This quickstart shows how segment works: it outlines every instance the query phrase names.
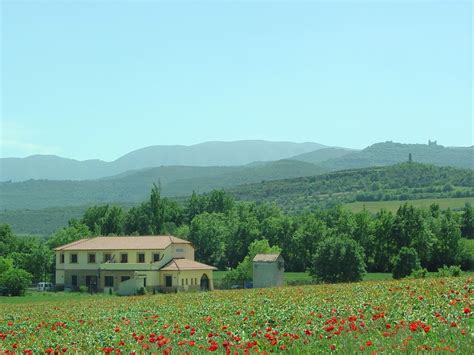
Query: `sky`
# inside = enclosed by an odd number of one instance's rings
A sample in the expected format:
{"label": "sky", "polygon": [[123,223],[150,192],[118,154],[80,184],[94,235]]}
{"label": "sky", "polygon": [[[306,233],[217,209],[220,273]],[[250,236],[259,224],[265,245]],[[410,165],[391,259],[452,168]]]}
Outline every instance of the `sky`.
{"label": "sky", "polygon": [[130,151],[152,145],[190,145],[210,140],[228,141],[250,139],[320,143],[332,146],[363,148],[373,143],[390,140],[405,143],[426,143],[430,139],[447,146],[473,146],[472,1],[356,1],[239,1],[202,2],[122,1],[16,1],[1,0],[1,134],[0,157],[23,157],[34,154],[53,154],[81,160],[95,158],[110,161]]}

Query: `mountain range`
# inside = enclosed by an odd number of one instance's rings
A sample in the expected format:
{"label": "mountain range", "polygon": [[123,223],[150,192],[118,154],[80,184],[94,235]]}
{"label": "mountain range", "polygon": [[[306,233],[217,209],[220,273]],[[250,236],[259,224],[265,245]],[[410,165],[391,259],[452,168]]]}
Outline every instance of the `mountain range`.
{"label": "mountain range", "polygon": [[188,146],[179,145],[167,146],[151,146],[133,151],[111,162],[106,162],[98,159],[81,161],[50,155],[35,155],[24,158],[0,158],[0,181],[23,181],[31,179],[66,180],[80,180],[95,179],[115,175],[132,170],[164,166],[239,166],[258,161],[274,161],[317,150],[327,146],[316,143],[270,142],[261,140],[245,140],[247,141],[224,142],[209,142]]}

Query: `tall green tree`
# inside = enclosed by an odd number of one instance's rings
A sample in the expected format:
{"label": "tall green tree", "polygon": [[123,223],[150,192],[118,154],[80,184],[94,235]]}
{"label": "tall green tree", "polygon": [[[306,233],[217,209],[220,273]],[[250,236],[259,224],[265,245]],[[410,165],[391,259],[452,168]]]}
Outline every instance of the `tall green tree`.
{"label": "tall green tree", "polygon": [[462,219],[461,232],[463,237],[466,238],[470,239],[474,239],[474,208],[468,203],[467,202],[463,210]]}
{"label": "tall green tree", "polygon": [[310,274],[317,280],[321,282],[327,282],[331,283],[360,281],[365,273],[366,269],[363,250],[361,246],[354,240],[346,237],[332,236],[320,243],[314,256],[313,260],[313,264],[310,270]]}
{"label": "tall green tree", "polygon": [[7,224],[0,224],[0,256],[5,256],[14,251],[16,247],[16,239],[12,231],[10,226]]}
{"label": "tall green tree", "polygon": [[444,265],[450,266],[455,264],[461,250],[461,232],[456,217],[449,208],[441,217],[439,234],[436,237],[433,249],[432,262],[432,269],[436,270],[438,268]]}
{"label": "tall green tree", "polygon": [[225,257],[225,243],[228,238],[229,230],[226,218],[222,213],[208,213],[206,212],[195,217],[192,221],[190,227],[188,239],[193,245],[195,249],[195,258],[200,261],[217,267],[222,269],[227,265],[227,261]]}
{"label": "tall green tree", "polygon": [[375,237],[374,240],[374,259],[372,269],[371,271],[382,272],[387,272],[392,270],[391,260],[392,256],[396,253],[397,247],[396,243],[392,236],[392,230],[394,222],[394,215],[389,211],[382,209],[376,216],[374,228]]}

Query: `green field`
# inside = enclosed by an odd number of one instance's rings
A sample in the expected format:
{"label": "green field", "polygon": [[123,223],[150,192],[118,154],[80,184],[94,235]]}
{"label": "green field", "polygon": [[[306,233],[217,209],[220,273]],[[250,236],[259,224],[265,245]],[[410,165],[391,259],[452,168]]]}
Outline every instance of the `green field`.
{"label": "green field", "polygon": [[474,197],[468,197],[464,198],[441,198],[398,201],[387,201],[365,202],[360,202],[348,203],[343,205],[353,212],[357,212],[361,211],[365,208],[368,212],[375,213],[379,212],[383,208],[392,212],[396,212],[400,205],[407,203],[416,207],[423,208],[428,208],[432,204],[438,204],[441,209],[462,209],[466,203],[474,204]]}

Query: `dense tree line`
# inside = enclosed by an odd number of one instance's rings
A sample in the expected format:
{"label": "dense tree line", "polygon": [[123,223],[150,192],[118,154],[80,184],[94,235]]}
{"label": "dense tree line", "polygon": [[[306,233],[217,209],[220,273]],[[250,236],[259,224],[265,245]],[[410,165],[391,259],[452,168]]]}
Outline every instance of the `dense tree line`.
{"label": "dense tree line", "polygon": [[[54,274],[54,247],[87,237],[99,235],[148,235],[171,234],[190,240],[196,248],[196,259],[223,269],[235,269],[249,254],[249,249],[252,243],[265,240],[269,247],[279,248],[285,260],[285,270],[297,272],[311,270],[316,279],[322,277],[315,265],[327,264],[334,270],[343,263],[337,259],[362,261],[358,265],[369,272],[393,272],[398,259],[414,255],[421,268],[436,270],[444,265],[460,265],[464,269],[473,269],[472,257],[463,246],[462,238],[474,238],[473,207],[467,204],[460,214],[449,210],[441,211],[436,204],[427,209],[419,209],[407,204],[401,206],[395,214],[382,210],[375,215],[364,211],[353,213],[339,206],[329,209],[310,211],[295,215],[286,214],[277,206],[252,202],[235,202],[230,194],[217,190],[201,195],[193,194],[184,205],[161,196],[160,187],[155,185],[147,201],[126,211],[122,207],[106,205],[88,208],[80,219],[71,219],[66,227],[59,230],[46,239],[16,237],[7,225],[0,226],[0,264],[4,265],[3,271],[9,271],[11,266],[17,270],[24,270],[32,282],[45,281]],[[348,278],[341,270],[333,281],[342,281]],[[354,254],[347,252],[347,248],[358,251]],[[327,256],[336,252],[334,260]],[[338,250],[328,251],[333,245]],[[401,249],[406,254],[400,255]]]}
{"label": "dense tree line", "polygon": [[[234,268],[248,255],[249,245],[256,240],[266,239],[270,245],[281,248],[287,271],[304,271],[310,268],[319,245],[330,238],[354,240],[362,249],[364,262],[369,272],[391,272],[398,253],[403,247],[415,249],[422,267],[432,271],[444,265],[461,265],[465,268],[472,268],[472,258],[463,247],[461,238],[473,238],[473,208],[468,204],[460,214],[449,210],[441,211],[437,205],[432,205],[430,209],[419,209],[407,204],[401,206],[395,214],[382,210],[376,216],[364,211],[353,213],[339,206],[333,208],[306,212],[296,215],[286,214],[276,206],[249,202],[235,202],[227,192],[217,190],[201,195],[193,194],[185,205],[181,205],[170,199],[161,197],[159,187],[154,185],[149,200],[127,211],[115,206],[98,206],[88,209],[79,221],[71,221],[69,229],[82,225],[94,235],[141,235],[172,234],[190,240],[196,248],[196,259],[221,268]],[[58,232],[52,237],[57,239]]]}

